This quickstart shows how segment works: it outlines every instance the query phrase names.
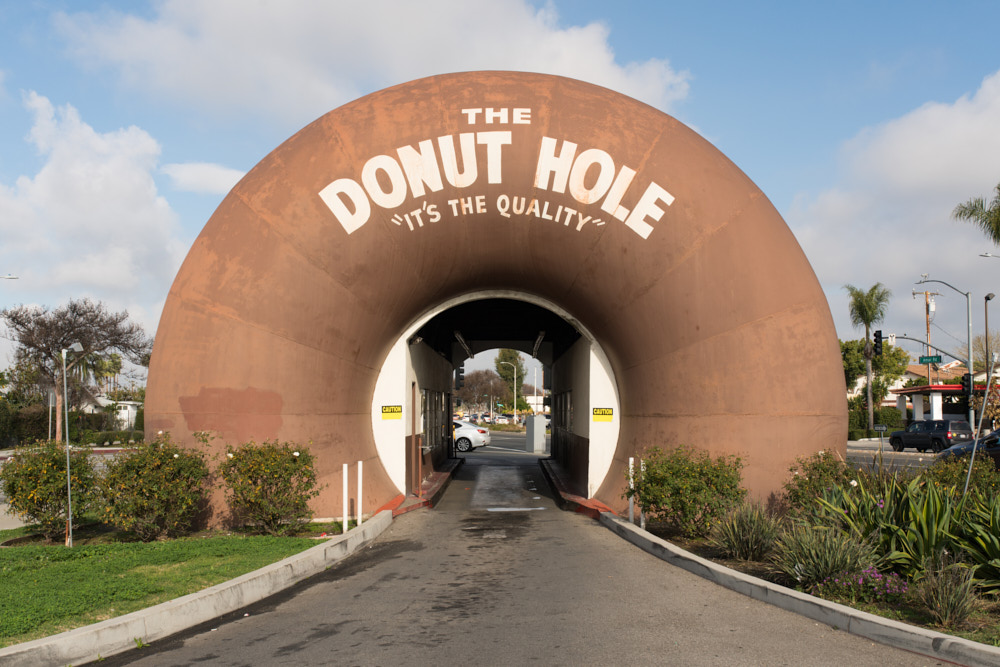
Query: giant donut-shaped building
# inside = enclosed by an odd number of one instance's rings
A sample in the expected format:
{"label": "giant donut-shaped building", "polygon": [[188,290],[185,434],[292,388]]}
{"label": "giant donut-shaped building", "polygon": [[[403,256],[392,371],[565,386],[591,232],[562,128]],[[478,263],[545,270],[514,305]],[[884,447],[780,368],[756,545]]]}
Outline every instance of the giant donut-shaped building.
{"label": "giant donut-shaped building", "polygon": [[822,449],[845,450],[846,404],[838,343],[825,296],[792,233],[761,191],[710,143],[674,118],[611,90],[557,76],[509,72],[475,72],[434,76],[379,91],[330,112],[295,134],[254,167],[222,202],[192,247],[166,299],[150,365],[146,409],[146,434],[168,430],[175,441],[193,444],[199,430],[216,434],[216,443],[271,440],[311,443],[324,489],[313,505],[318,516],[340,516],[342,465],[350,465],[348,494],[357,498],[357,462],[363,462],[363,511],[370,512],[409,492],[453,451],[449,439],[453,371],[471,351],[513,346],[543,361],[553,414],[552,448],[579,493],[620,509],[628,459],[650,446],[687,445],[744,459],[744,483],[757,498],[779,490],[794,459]]}

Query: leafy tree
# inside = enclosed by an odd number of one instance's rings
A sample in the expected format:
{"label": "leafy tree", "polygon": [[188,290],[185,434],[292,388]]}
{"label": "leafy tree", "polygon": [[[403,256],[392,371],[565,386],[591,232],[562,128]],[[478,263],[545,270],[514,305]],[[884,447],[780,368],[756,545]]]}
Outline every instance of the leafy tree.
{"label": "leafy tree", "polygon": [[[888,394],[888,390],[892,383],[904,375],[911,359],[908,353],[899,347],[886,344],[883,348],[883,354],[872,358],[872,386],[873,390],[872,399],[874,405],[878,405]],[[841,341],[841,350],[845,373],[845,378],[848,388],[852,388],[859,377],[865,376],[866,370],[864,355],[865,340]],[[866,395],[868,389],[864,388]]]}
{"label": "leafy tree", "polygon": [[993,200],[987,204],[982,197],[970,199],[964,203],[960,204],[953,210],[952,215],[954,219],[970,222],[979,227],[987,238],[1000,246],[1000,183],[995,188]]}
{"label": "leafy tree", "polygon": [[863,353],[865,341],[852,341],[840,341],[840,346],[844,370],[845,382],[848,390],[851,390],[858,378],[864,376],[866,372],[865,358]]}
{"label": "leafy tree", "polygon": [[890,383],[903,377],[906,372],[909,365],[913,361],[909,354],[901,347],[885,344],[883,348],[883,354],[873,358],[873,373],[885,379]]}
{"label": "leafy tree", "polygon": [[868,424],[869,431],[873,428],[872,368],[873,350],[871,344],[871,327],[884,320],[888,307],[891,291],[878,282],[866,291],[848,284],[844,286],[850,297],[849,308],[852,325],[856,327],[864,326],[865,332],[865,345],[863,354],[865,359],[867,384]]}
{"label": "leafy tree", "polygon": [[46,382],[56,390],[56,440],[62,439],[63,393],[63,351],[78,342],[83,348],[82,354],[66,354],[66,368],[68,373],[89,354],[101,356],[117,351],[136,364],[148,350],[150,344],[141,326],[130,321],[126,311],[110,312],[103,303],[85,299],[70,300],[68,304],[54,310],[24,305],[3,310],[0,314],[18,346],[16,353],[18,360],[33,364]]}
{"label": "leafy tree", "polygon": [[51,385],[42,375],[36,365],[28,359],[17,358],[14,365],[4,372],[6,383],[6,400],[18,407],[25,407],[31,405],[42,404],[46,402],[49,389]]}
{"label": "leafy tree", "polygon": [[513,398],[511,405],[517,405],[521,410],[521,398],[522,392],[520,387],[515,387],[515,380],[517,385],[523,385],[525,370],[520,352],[512,349],[500,349],[495,362],[496,371],[507,386],[507,390]]}

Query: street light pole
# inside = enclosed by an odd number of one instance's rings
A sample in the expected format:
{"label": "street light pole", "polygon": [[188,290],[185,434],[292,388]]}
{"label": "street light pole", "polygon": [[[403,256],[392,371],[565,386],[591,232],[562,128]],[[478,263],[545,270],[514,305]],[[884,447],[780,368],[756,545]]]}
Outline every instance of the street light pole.
{"label": "street light pole", "polygon": [[984,304],[985,342],[984,340],[986,356],[985,357],[987,367],[986,390],[984,394],[983,414],[985,414],[986,406],[986,398],[989,394],[989,390],[992,380],[992,368],[990,352],[990,336],[988,322],[988,306],[990,301],[995,297],[995,293],[988,293],[984,298]]}
{"label": "street light pole", "polygon": [[[967,349],[968,353],[967,360],[967,371],[971,374],[973,369],[972,338],[972,315],[971,292],[965,292],[944,281],[925,278],[923,278],[915,284],[922,284],[930,282],[940,283],[965,296],[967,301],[968,332],[967,335]],[[970,425],[975,423],[974,412],[970,394],[967,398],[969,404],[968,407],[969,421]]]}

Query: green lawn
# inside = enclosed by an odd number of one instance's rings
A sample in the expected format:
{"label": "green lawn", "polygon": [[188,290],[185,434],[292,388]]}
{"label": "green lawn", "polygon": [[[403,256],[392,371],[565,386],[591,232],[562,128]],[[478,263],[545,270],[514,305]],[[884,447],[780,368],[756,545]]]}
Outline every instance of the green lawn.
{"label": "green lawn", "polygon": [[[86,539],[72,548],[56,545],[35,544],[0,548],[0,647],[28,641],[128,613],[170,600],[234,578],[315,546],[317,541],[309,538],[226,535],[219,534],[150,543],[118,542],[104,538]],[[0,531],[0,542],[27,533],[25,529]]]}

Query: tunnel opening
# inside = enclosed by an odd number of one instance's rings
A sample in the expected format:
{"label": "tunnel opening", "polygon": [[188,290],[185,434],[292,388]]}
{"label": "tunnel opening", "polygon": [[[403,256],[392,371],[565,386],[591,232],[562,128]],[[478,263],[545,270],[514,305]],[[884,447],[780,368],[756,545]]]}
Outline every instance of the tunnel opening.
{"label": "tunnel opening", "polygon": [[[456,380],[467,360],[490,349],[511,349],[537,360],[541,366],[540,389],[546,395],[539,408],[523,418],[525,429],[517,441],[499,434],[506,446],[539,456],[550,456],[566,471],[574,492],[589,498],[605,478],[618,444],[620,407],[614,374],[600,345],[580,322],[555,304],[530,294],[505,291],[468,294],[430,309],[399,336],[381,367],[372,400],[372,431],[380,459],[400,493],[413,494],[430,474],[446,466],[448,460],[464,455],[456,449],[452,428],[458,402]],[[523,386],[527,378],[520,378],[517,384]]]}

